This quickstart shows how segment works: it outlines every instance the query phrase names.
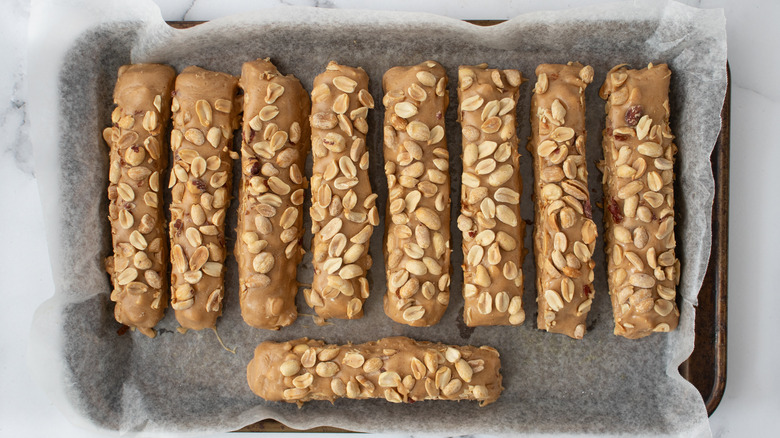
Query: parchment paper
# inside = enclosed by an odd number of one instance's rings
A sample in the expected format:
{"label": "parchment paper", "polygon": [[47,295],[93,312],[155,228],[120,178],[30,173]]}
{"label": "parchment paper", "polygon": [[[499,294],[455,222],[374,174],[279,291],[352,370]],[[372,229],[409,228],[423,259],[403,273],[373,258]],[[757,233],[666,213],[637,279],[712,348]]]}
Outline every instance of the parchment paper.
{"label": "parchment paper", "polygon": [[[722,10],[701,10],[670,2],[629,2],[556,12],[532,12],[488,29],[434,15],[283,7],[216,20],[184,31],[169,28],[149,1],[45,1],[34,2],[31,21],[29,90],[37,175],[44,209],[55,288],[54,297],[39,307],[33,326],[29,361],[37,380],[74,422],[98,428],[141,433],[222,431],[236,429],[267,417],[299,429],[328,424],[352,430],[453,434],[478,433],[533,433],[709,436],[706,410],[698,393],[676,370],[693,349],[694,306],[709,257],[711,212],[714,188],[709,159],[719,128],[726,83],[725,21]],[[245,326],[238,307],[236,264],[228,257],[226,308],[217,328],[226,345],[237,348],[235,356],[223,350],[212,331],[180,333],[170,308],[155,340],[136,333],[118,334],[102,259],[111,252],[107,210],[107,149],[101,139],[101,129],[110,124],[111,96],[118,66],[130,62],[164,62],[179,70],[193,64],[238,75],[243,62],[268,55],[284,73],[294,73],[310,91],[313,78],[332,59],[367,69],[377,106],[369,118],[372,184],[383,212],[387,192],[381,149],[381,76],[389,67],[436,59],[449,70],[451,103],[446,120],[451,155],[453,218],[457,217],[460,192],[460,132],[455,120],[457,65],[485,62],[501,68],[518,68],[531,80],[522,87],[518,118],[521,139],[529,136],[528,109],[538,63],[577,60],[595,67],[596,78],[587,91],[589,182],[594,202],[601,199],[600,174],[593,163],[602,157],[603,102],[596,94],[608,68],[623,62],[641,69],[648,61],[669,63],[672,70],[672,125],[679,149],[677,172],[678,254],[683,264],[680,289],[681,325],[675,332],[632,341],[614,336],[602,244],[596,248],[596,296],[584,341],[537,331],[533,256],[524,259],[526,321],[523,326],[466,328],[462,322],[460,233],[452,222],[453,272],[451,303],[440,324],[430,328],[411,328],[392,322],[381,310],[385,290],[381,223],[372,240],[372,288],[364,319],[316,327],[299,293],[298,308],[303,313],[294,325],[274,333]],[[244,370],[258,342],[307,336],[333,342],[362,342],[392,335],[461,344],[489,344],[500,350],[506,389],[497,403],[481,409],[473,402],[421,402],[399,406],[379,400],[293,405],[265,402],[249,392]],[[523,218],[531,220],[531,157],[522,149]],[[228,216],[228,246],[232,252],[236,219],[234,203]],[[310,255],[298,275],[303,284],[311,279]],[[594,218],[603,237],[602,210],[594,207]],[[530,227],[524,247],[531,248]]]}

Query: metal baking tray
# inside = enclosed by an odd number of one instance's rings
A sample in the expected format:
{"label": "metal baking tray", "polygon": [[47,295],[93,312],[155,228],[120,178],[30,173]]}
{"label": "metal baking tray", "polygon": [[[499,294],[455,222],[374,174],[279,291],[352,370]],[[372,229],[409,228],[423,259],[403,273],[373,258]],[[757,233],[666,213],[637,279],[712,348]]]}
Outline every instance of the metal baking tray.
{"label": "metal baking tray", "polygon": [[681,375],[693,384],[701,394],[709,415],[713,413],[722,399],[726,385],[727,327],[728,241],[729,166],[730,116],[730,93],[731,89],[730,72],[727,64],[728,84],[721,115],[721,130],[711,157],[713,175],[715,182],[715,196],[713,204],[712,225],[712,247],[707,270],[698,297],[698,303],[695,321],[695,332],[694,349],[691,356],[678,367]]}
{"label": "metal baking tray", "polygon": [[[707,270],[699,293],[695,324],[695,334],[694,349],[688,359],[680,365],[679,370],[682,376],[696,387],[701,395],[709,415],[713,413],[722,399],[726,386],[727,326],[728,241],[729,166],[730,134],[730,92],[731,88],[730,71],[728,71],[728,86],[721,114],[721,130],[711,156],[712,167],[715,183],[715,196],[713,204],[712,225],[712,247]],[[266,419],[244,427],[237,432],[300,432],[275,420]],[[185,29],[202,23],[202,21],[169,21],[169,25],[178,29]],[[332,427],[315,427],[304,432],[336,433],[349,431]],[[501,23],[505,20],[464,20],[470,23],[485,26]]]}

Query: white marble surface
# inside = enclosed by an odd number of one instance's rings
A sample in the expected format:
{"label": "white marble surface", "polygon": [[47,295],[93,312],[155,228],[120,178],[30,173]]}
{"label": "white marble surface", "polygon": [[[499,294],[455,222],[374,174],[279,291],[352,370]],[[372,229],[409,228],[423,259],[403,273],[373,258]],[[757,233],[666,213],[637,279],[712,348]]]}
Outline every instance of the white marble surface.
{"label": "white marble surface", "polygon": [[[780,33],[776,21],[780,16],[780,1],[758,0],[726,3],[722,0],[685,1],[690,5],[727,8],[729,54],[732,76],[731,166],[728,383],[724,399],[710,420],[714,437],[770,436],[776,433],[780,408],[780,375],[776,371],[780,358],[776,335],[780,321],[776,311],[780,306],[777,282],[773,280],[780,239],[776,226],[780,212],[776,171],[780,158],[780,144],[769,128],[780,120],[780,83],[775,76],[780,67],[776,46]],[[0,437],[59,436],[69,437],[102,436],[69,423],[31,379],[26,369],[26,344],[34,310],[53,293],[44,230],[25,111],[26,88],[35,85],[25,83],[27,23],[30,0],[3,0],[0,4],[0,207],[0,301],[4,308],[0,323]],[[528,10],[564,8],[604,2],[599,0],[572,1],[550,0],[543,2],[484,0],[387,1],[313,0],[242,1],[216,0],[156,0],[166,20],[208,20],[247,9],[247,3],[259,8],[285,4],[308,5],[333,8],[374,8],[433,12],[458,18],[507,19]]]}

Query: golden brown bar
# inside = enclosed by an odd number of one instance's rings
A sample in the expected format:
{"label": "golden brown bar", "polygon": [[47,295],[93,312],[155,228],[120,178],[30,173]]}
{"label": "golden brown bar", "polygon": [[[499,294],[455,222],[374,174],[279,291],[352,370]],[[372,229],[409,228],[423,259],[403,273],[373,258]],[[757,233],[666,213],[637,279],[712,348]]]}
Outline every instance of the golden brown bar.
{"label": "golden brown bar", "polygon": [[432,326],[440,320],[449,303],[450,265],[450,195],[449,154],[445,137],[444,118],[448,104],[447,77],[444,69],[438,62],[426,61],[415,66],[391,68],[383,77],[385,115],[384,128],[384,154],[389,193],[386,216],[385,247],[386,272],[388,287],[384,300],[385,313],[394,321],[413,326]]}
{"label": "golden brown bar", "polygon": [[375,203],[377,195],[372,193],[368,176],[369,158],[365,140],[368,129],[367,119],[368,110],[374,107],[374,101],[368,90],[368,76],[363,69],[344,66],[331,61],[324,72],[316,77],[313,84],[311,117],[313,165],[311,184],[312,201],[311,214],[313,239],[312,244],[314,275],[311,290],[304,290],[305,301],[313,307],[320,318],[356,319],[363,317],[363,303],[370,293],[366,273],[373,263],[367,249],[374,228],[380,221]]}
{"label": "golden brown bar", "polygon": [[464,257],[464,321],[469,326],[494,325],[520,325],[526,319],[522,301],[523,287],[523,275],[521,269],[524,256],[523,243],[525,224],[520,215],[520,198],[522,183],[519,171],[519,157],[516,130],[516,107],[522,76],[518,70],[487,69],[487,63],[474,66],[460,66],[459,71],[459,120],[462,126],[463,144],[463,164],[461,202],[461,214],[458,219],[458,226],[463,236],[462,246]]}
{"label": "golden brown bar", "polygon": [[679,312],[676,302],[676,289],[680,276],[680,261],[675,257],[673,168],[677,149],[669,125],[670,112],[668,96],[671,73],[666,64],[654,65],[650,63],[646,69],[631,70],[621,64],[611,69],[599,93],[606,101],[606,126],[603,136],[604,164],[604,192],[606,240],[605,248],[608,262],[608,280],[615,322],[614,334],[633,339],[643,337],[656,332],[668,332],[678,326]]}
{"label": "golden brown bar", "polygon": [[333,400],[344,397],[355,399],[382,398],[394,403],[411,402],[423,400],[477,400],[484,406],[496,401],[503,389],[499,353],[491,347],[453,346],[438,343],[420,342],[404,337],[390,337],[363,344],[329,345],[321,341],[304,338],[281,343],[264,341],[255,350],[255,354],[247,368],[247,380],[253,392],[268,401],[283,401],[299,404],[312,400]]}
{"label": "golden brown bar", "polygon": [[111,300],[116,302],[114,313],[116,320],[150,337],[155,337],[154,326],[162,319],[167,303],[167,245],[165,241],[164,216],[161,204],[160,175],[167,167],[167,151],[165,139],[165,129],[170,113],[171,92],[176,72],[169,66],[154,64],[123,65],[119,70],[114,93],[115,108],[112,113],[112,127],[104,129],[104,137],[110,148],[108,198],[114,255],[107,258],[105,267],[111,276],[113,287]]}
{"label": "golden brown bar", "polygon": [[593,79],[593,67],[571,62],[567,64],[542,64],[536,68],[537,80],[531,106],[532,137],[528,147],[534,158],[535,186],[535,218],[534,239],[537,273],[538,328],[580,339],[585,335],[586,320],[594,294],[592,283],[594,277],[592,256],[598,231],[592,219],[590,196],[587,183],[585,112],[584,90]]}
{"label": "golden brown bar", "polygon": [[237,129],[240,104],[237,99],[238,79],[228,74],[215,72],[192,66],[185,68],[177,78],[172,102],[173,124],[171,139],[174,160],[169,185],[172,195],[170,228],[172,273],[171,278],[172,303],[177,319],[184,329],[215,328],[217,318],[221,313],[224,294],[224,264],[226,249],[224,228],[226,211],[230,201],[232,174],[232,146],[233,130]]}
{"label": "golden brown bar", "polygon": [[258,59],[244,64],[239,86],[244,90],[243,110],[244,114],[242,144],[242,174],[235,254],[238,264],[242,318],[247,324],[258,328],[275,329],[292,324],[297,317],[295,299],[298,287],[296,279],[297,267],[303,255],[301,243],[305,178],[303,174],[306,157],[310,148],[310,132],[308,118],[311,106],[308,94],[293,75],[282,76],[269,60]]}

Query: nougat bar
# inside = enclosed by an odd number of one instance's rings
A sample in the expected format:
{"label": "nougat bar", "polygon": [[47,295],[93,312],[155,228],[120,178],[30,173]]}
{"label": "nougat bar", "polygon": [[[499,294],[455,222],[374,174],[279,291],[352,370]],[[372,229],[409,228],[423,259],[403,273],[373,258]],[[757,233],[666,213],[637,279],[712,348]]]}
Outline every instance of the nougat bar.
{"label": "nougat bar", "polygon": [[255,354],[247,368],[247,378],[251,391],[266,400],[301,404],[312,399],[333,401],[338,398],[364,399],[381,398],[394,403],[408,403],[424,400],[478,400],[482,407],[497,400],[503,389],[499,353],[492,347],[459,346],[428,342],[419,342],[406,337],[390,337],[362,344],[332,345],[319,340],[299,339],[286,342],[263,342],[255,350]]}
{"label": "nougat bar", "polygon": [[112,127],[104,129],[104,139],[110,145],[109,168],[109,214],[114,254],[106,260],[106,267],[111,276],[113,287],[111,300],[116,302],[114,313],[116,320],[150,337],[155,337],[154,326],[162,319],[168,298],[167,262],[168,250],[165,234],[160,178],[167,166],[168,157],[165,133],[170,114],[171,94],[176,73],[170,66],[155,64],[135,64],[121,66],[114,92],[114,102],[117,106],[112,113]]}
{"label": "nougat bar", "polygon": [[238,128],[238,116],[241,106],[237,96],[239,79],[228,74],[210,71],[190,65],[177,76],[172,102],[173,124],[170,143],[173,154],[173,164],[169,184],[171,196],[169,232],[171,244],[171,305],[182,328],[197,330],[216,327],[216,318],[221,315],[223,298],[225,293],[224,280],[226,250],[225,233],[225,218],[231,195],[233,159],[232,148],[233,131]]}
{"label": "nougat bar", "polygon": [[459,107],[458,117],[462,127],[462,157],[463,163],[461,201],[461,213],[456,223],[462,233],[463,269],[464,322],[469,326],[494,325],[520,325],[525,319],[522,298],[525,223],[520,215],[520,198],[522,183],[519,171],[519,157],[516,127],[516,108],[522,76],[519,71],[488,68],[486,64],[460,67],[458,91]]}
{"label": "nougat bar", "polygon": [[340,65],[331,60],[324,71],[314,79],[312,94],[312,108],[310,117],[313,161],[311,182],[312,204],[310,211],[313,237],[312,244],[314,274],[311,289],[304,290],[304,297],[320,318],[356,319],[363,317],[363,303],[370,293],[366,274],[373,262],[368,252],[373,229],[380,222],[376,202],[377,195],[373,193],[368,175],[369,155],[366,144],[368,110],[374,107],[374,101],[368,89],[368,76],[363,69]]}
{"label": "nougat bar", "polygon": [[436,61],[426,61],[415,66],[395,67],[386,72],[383,79],[385,115],[384,122],[384,155],[389,194],[387,203],[385,241],[385,268],[388,286],[384,301],[384,312],[394,321],[413,326],[432,326],[440,320],[449,303],[450,265],[450,191],[449,156],[444,127],[444,117],[448,105],[447,78],[445,69]]}
{"label": "nougat bar", "polygon": [[608,267],[608,281],[615,323],[614,334],[633,339],[643,337],[656,332],[668,332],[678,326],[679,312],[676,302],[676,288],[680,278],[680,263],[675,254],[676,242],[674,232],[674,162],[677,149],[670,127],[669,87],[671,72],[666,64],[649,64],[645,69],[635,70],[619,65],[610,70],[600,90],[600,96],[606,100],[606,125],[603,135],[603,147],[605,160],[602,165],[604,174],[605,238]]}
{"label": "nougat bar", "polygon": [[536,70],[537,80],[531,105],[532,132],[529,147],[534,159],[535,224],[534,229],[534,245],[537,275],[538,328],[580,339],[585,335],[586,320],[594,295],[593,284],[595,264],[592,257],[598,232],[592,218],[592,208],[587,180],[585,109],[584,90],[593,79],[593,68],[576,62],[565,64],[541,64]]}
{"label": "nougat bar", "polygon": [[292,324],[298,316],[295,300],[298,291],[297,268],[304,252],[301,244],[305,179],[304,172],[305,161],[310,148],[310,132],[308,120],[311,105],[308,93],[294,76],[280,74],[275,66],[266,58],[244,63],[239,85],[244,91],[241,160],[242,177],[239,193],[237,237],[234,251],[238,265],[240,306],[243,319],[247,324],[258,328],[275,329]]}

